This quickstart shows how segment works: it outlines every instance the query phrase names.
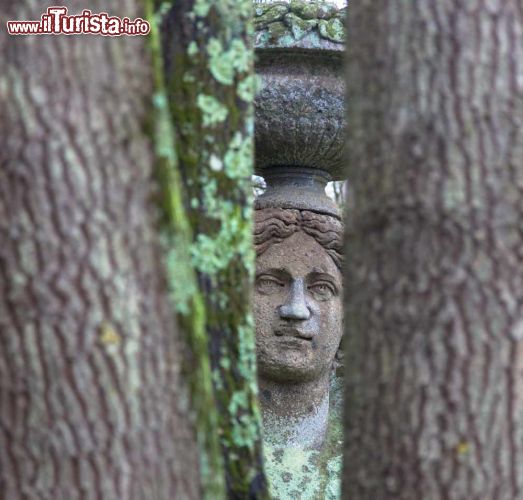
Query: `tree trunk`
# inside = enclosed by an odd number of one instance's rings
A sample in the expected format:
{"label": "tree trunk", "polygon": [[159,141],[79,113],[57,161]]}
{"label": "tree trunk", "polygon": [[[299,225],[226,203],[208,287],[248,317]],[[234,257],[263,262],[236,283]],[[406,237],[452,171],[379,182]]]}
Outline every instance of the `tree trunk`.
{"label": "tree trunk", "polygon": [[254,343],[254,328],[251,309],[251,293],[254,270],[254,253],[252,247],[252,209],[251,175],[253,171],[253,99],[254,95],[252,5],[251,0],[211,2],[181,0],[174,2],[163,26],[163,35],[167,89],[176,135],[179,164],[193,236],[191,251],[192,261],[198,275],[199,291],[205,302],[206,329],[213,372],[215,398],[218,410],[218,429],[224,462],[227,494],[228,498],[266,498],[267,490],[262,464],[261,425],[257,396]]}
{"label": "tree trunk", "polygon": [[[178,373],[181,362],[181,337],[168,302],[157,234],[155,208],[151,203],[153,160],[151,144],[143,129],[152,112],[152,77],[145,37],[59,36],[33,36],[7,37],[4,30],[0,44],[3,53],[0,82],[0,489],[2,498],[74,499],[78,498],[125,499],[199,498],[197,449],[189,422],[185,384]],[[34,2],[5,2],[0,2],[1,19],[39,19],[44,7]],[[110,14],[134,18],[140,14],[134,2],[111,2]],[[105,2],[68,2],[72,14],[89,7],[94,13],[106,10]]]}
{"label": "tree trunk", "polygon": [[523,9],[521,1],[459,2],[448,0],[425,0],[417,2],[354,2],[349,11],[349,69],[350,179],[353,197],[349,210],[348,253],[349,266],[346,295],[347,345],[346,448],[344,482],[345,497],[352,499],[497,499],[523,499],[523,141]]}

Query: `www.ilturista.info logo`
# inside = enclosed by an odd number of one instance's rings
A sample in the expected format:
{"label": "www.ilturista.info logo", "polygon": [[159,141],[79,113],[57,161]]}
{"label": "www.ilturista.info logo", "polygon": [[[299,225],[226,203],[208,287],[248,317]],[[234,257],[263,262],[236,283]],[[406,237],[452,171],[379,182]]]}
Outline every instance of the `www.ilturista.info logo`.
{"label": "www.ilturista.info logo", "polygon": [[7,21],[8,33],[12,35],[27,35],[64,34],[68,35],[79,34],[91,34],[107,36],[138,35],[147,35],[150,30],[150,23],[140,18],[132,20],[126,17],[109,16],[105,11],[94,15],[91,10],[86,9],[77,15],[68,15],[68,9],[64,6],[50,6],[39,21],[27,20]]}

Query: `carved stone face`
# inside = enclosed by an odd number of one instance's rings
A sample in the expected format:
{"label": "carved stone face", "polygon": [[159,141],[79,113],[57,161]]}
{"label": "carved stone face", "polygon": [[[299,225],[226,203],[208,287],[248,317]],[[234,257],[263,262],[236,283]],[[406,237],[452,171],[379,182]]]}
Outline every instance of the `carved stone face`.
{"label": "carved stone face", "polygon": [[314,380],[330,370],[342,336],[342,275],[323,247],[311,236],[299,231],[279,243],[275,243],[257,257],[254,309],[256,328],[256,344],[259,376],[277,382],[302,382]]}

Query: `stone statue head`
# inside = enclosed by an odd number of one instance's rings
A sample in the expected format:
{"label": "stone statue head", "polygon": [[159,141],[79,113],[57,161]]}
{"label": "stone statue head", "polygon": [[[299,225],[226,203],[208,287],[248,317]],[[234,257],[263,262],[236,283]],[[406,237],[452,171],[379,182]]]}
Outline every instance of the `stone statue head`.
{"label": "stone statue head", "polygon": [[259,377],[279,383],[293,383],[308,382],[329,374],[342,337],[342,273],[343,225],[337,218],[305,210],[273,208],[255,210],[254,241],[257,256],[254,307],[256,326],[256,345]]}

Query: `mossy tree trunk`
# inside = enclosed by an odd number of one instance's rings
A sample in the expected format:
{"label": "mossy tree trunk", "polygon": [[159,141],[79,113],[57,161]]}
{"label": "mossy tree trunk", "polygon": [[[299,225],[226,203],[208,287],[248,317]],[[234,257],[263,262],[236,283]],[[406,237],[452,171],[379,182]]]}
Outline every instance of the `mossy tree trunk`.
{"label": "mossy tree trunk", "polygon": [[[253,169],[253,115],[252,102],[255,90],[255,78],[253,73],[252,20],[252,0],[214,2],[180,0],[175,2],[167,13],[162,27],[167,93],[176,134],[176,150],[192,235],[190,255],[198,277],[198,292],[204,300],[205,326],[210,354],[218,421],[215,431],[219,433],[225,472],[227,496],[231,498],[266,498],[267,490],[262,464],[261,430],[255,370],[254,331],[251,309],[251,291],[254,268],[254,254],[252,248],[252,192],[250,180]],[[202,352],[192,352],[198,359]]]}
{"label": "mossy tree trunk", "polygon": [[[50,498],[148,499],[200,498],[197,449],[189,421],[185,384],[179,373],[182,340],[167,298],[164,267],[161,259],[152,194],[153,150],[143,126],[152,119],[152,76],[146,37],[56,36],[7,37],[4,24],[1,35],[0,110],[0,496],[5,499]],[[45,4],[27,1],[0,2],[1,19],[39,19]],[[110,4],[111,14],[131,17],[144,16],[135,2],[114,1]],[[67,2],[73,13],[88,7],[94,12],[106,11],[107,2]]]}
{"label": "mossy tree trunk", "polygon": [[523,77],[523,13],[521,1],[459,2],[448,0],[427,0],[418,2],[355,2],[350,6],[348,35],[349,67],[350,179],[353,199],[349,208],[347,302],[347,434],[344,481],[345,497],[352,499],[523,499]]}

